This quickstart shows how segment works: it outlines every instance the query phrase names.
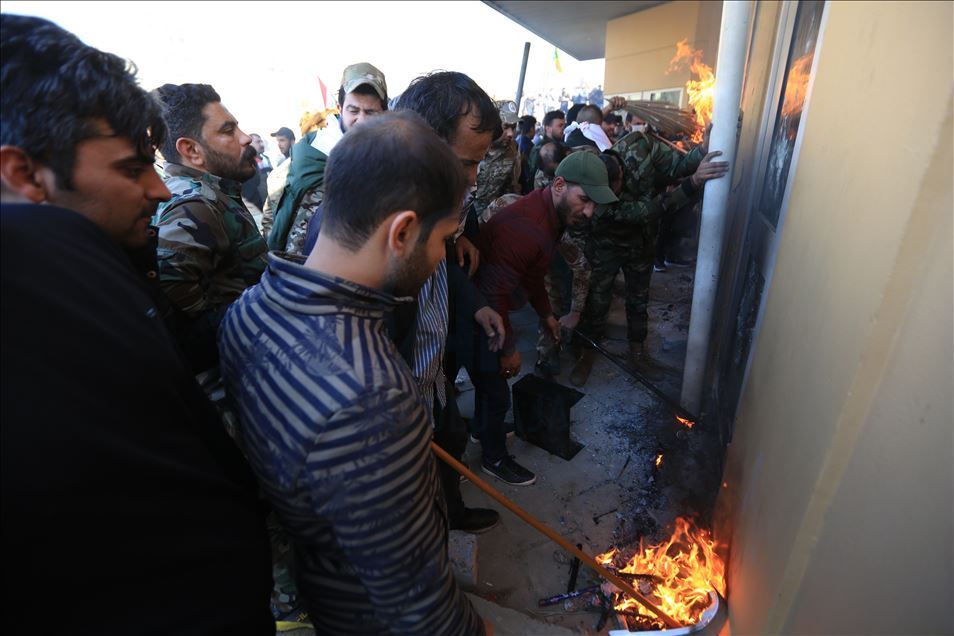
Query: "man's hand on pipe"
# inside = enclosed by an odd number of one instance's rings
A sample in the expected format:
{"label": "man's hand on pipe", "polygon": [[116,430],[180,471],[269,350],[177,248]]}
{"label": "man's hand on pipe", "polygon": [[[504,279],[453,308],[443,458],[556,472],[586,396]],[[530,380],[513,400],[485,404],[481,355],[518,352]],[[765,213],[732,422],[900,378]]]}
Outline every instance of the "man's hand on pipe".
{"label": "man's hand on pipe", "polygon": [[707,181],[725,176],[729,170],[729,162],[724,162],[714,161],[714,158],[722,155],[722,151],[714,151],[707,154],[700,163],[695,173],[691,176],[692,184],[697,188],[702,187]]}

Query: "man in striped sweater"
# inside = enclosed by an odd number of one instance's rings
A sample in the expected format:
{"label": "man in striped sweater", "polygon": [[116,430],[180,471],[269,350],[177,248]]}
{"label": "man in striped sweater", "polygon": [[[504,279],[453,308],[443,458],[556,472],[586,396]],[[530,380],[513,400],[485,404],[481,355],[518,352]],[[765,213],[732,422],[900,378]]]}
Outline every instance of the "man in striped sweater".
{"label": "man in striped sweater", "polygon": [[410,299],[445,255],[445,242],[455,234],[466,183],[455,154],[415,113],[399,112],[382,115],[349,132],[331,153],[326,173],[322,231],[308,259],[272,253],[261,284],[249,290],[230,309],[221,328],[220,348],[228,392],[238,408],[250,460],[282,522],[294,540],[299,591],[319,633],[348,634],[484,634],[484,624],[453,579],[447,554],[448,521],[434,457],[430,454],[431,417],[413,377],[385,329],[385,313]]}

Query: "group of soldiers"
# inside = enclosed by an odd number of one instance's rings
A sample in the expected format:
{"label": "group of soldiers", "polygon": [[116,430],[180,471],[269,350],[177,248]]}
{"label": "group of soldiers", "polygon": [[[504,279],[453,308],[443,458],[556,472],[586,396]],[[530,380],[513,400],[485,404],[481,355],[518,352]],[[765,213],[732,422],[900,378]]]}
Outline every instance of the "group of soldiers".
{"label": "group of soldiers", "polygon": [[[511,204],[527,192],[520,189],[521,171],[533,170],[533,189],[545,188],[552,180],[555,168],[570,152],[594,152],[604,160],[611,188],[619,196],[619,202],[598,206],[592,219],[565,231],[546,282],[553,307],[562,314],[561,324],[568,333],[578,329],[596,342],[604,336],[616,275],[622,270],[625,281],[625,305],[630,362],[651,379],[660,379],[669,368],[650,357],[646,349],[649,291],[660,224],[664,216],[694,203],[700,198],[704,181],[724,175],[728,165],[706,156],[707,142],[683,154],[641,129],[625,132],[609,147],[582,136],[562,135],[569,124],[560,110],[546,115],[541,137],[527,156],[519,152],[513,133],[518,121],[514,102],[502,101],[498,103],[505,134],[495,140],[478,173],[474,208],[481,222],[489,220],[495,212]],[[561,373],[558,344],[541,328],[538,338],[536,372],[549,380]],[[573,339],[575,363],[569,377],[571,383],[581,387],[587,382],[594,360],[594,351]],[[602,112],[603,118],[620,118],[610,114],[624,105],[622,98],[611,98]],[[599,108],[589,107],[590,124],[602,124]]]}

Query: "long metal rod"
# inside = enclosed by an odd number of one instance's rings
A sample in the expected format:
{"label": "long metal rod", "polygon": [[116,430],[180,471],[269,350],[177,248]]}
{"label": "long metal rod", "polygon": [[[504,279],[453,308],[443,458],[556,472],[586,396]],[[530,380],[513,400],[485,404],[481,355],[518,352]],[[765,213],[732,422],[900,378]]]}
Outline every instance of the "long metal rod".
{"label": "long metal rod", "polygon": [[431,449],[439,458],[517,516],[576,557],[585,565],[591,569],[652,612],[670,628],[677,628],[682,626],[634,588],[634,587],[568,541],[489,485],[435,443],[431,441]]}
{"label": "long metal rod", "polygon": [[630,367],[625,365],[601,346],[590,338],[578,330],[574,329],[573,333],[584,341],[595,350],[601,354],[633,378],[642,384],[674,411],[675,414],[694,423],[698,421],[697,417],[679,405],[676,401],[661,390],[652,383],[641,374]]}
{"label": "long metal rod", "polygon": [[516,104],[518,116],[520,111],[521,100],[523,93],[525,79],[530,47],[530,42],[525,42],[521,68],[518,83],[516,94]]}

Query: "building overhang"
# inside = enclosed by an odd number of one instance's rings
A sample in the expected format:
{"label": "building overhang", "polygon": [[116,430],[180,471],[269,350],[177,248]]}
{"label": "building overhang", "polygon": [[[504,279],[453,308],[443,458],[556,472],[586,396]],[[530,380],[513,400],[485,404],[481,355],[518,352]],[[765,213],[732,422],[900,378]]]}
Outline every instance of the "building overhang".
{"label": "building overhang", "polygon": [[611,20],[663,4],[669,0],[590,1],[584,2],[503,1],[483,0],[487,5],[578,60],[602,59],[605,55],[605,42],[606,24]]}

